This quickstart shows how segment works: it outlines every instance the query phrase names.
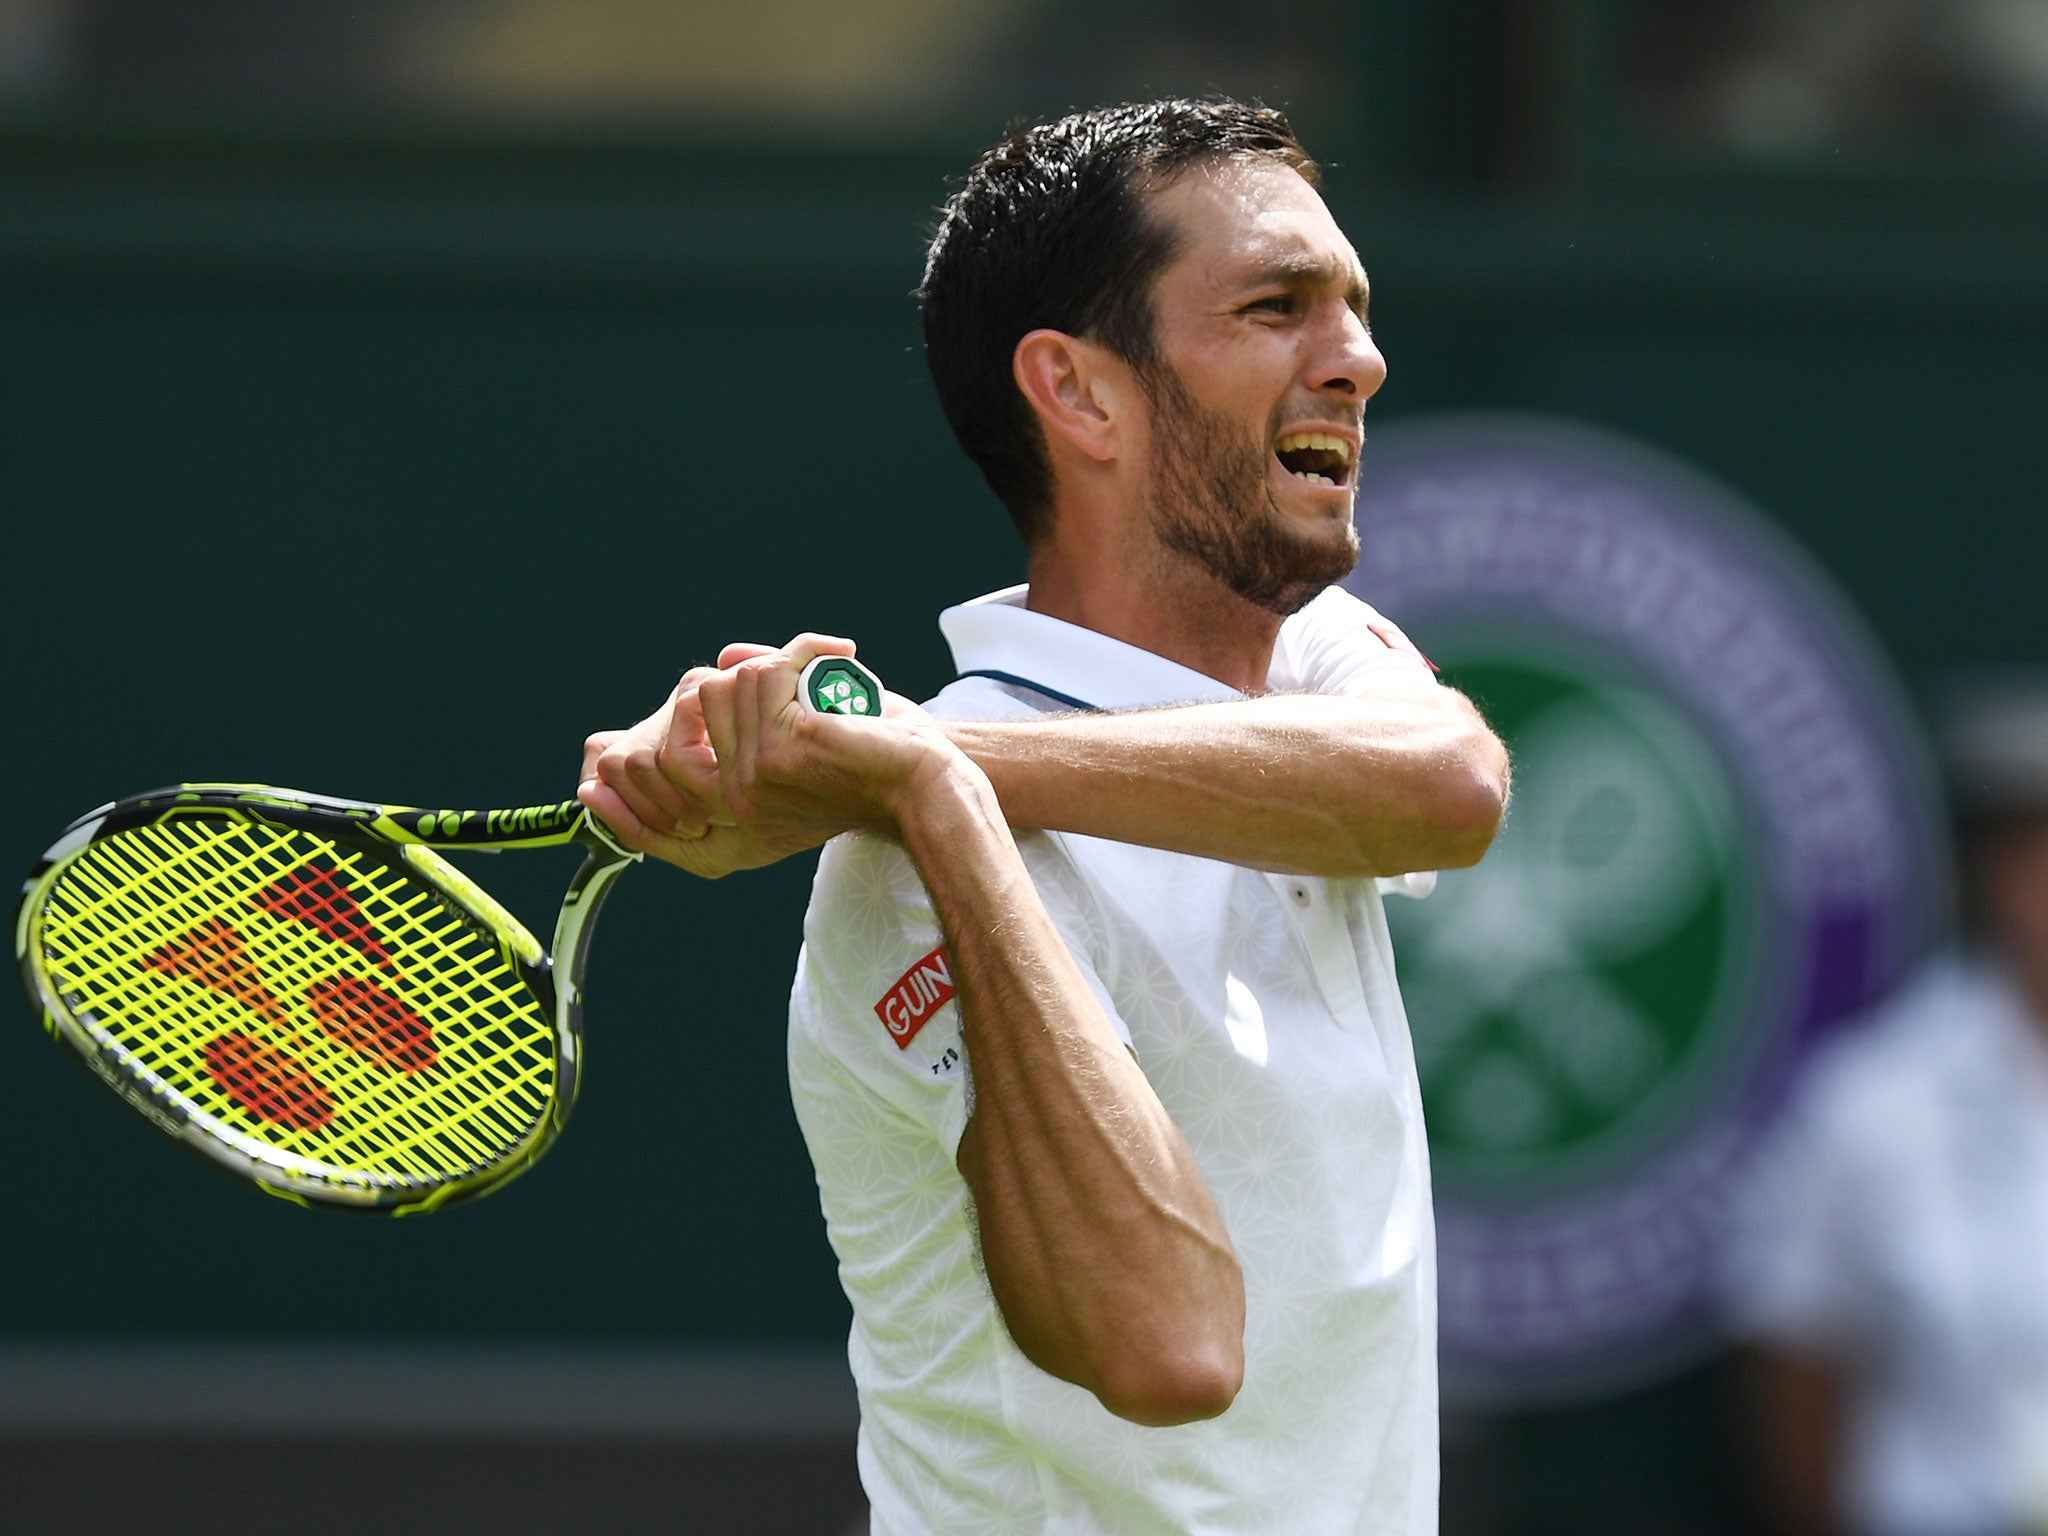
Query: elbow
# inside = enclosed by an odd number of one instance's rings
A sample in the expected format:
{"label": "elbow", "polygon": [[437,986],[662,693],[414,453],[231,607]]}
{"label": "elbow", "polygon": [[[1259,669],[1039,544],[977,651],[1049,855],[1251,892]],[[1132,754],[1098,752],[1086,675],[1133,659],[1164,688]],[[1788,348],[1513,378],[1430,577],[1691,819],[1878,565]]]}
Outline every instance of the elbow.
{"label": "elbow", "polygon": [[1245,1307],[1241,1272],[1233,1259],[1221,1281],[1203,1302],[1161,1307],[1150,1318],[1127,1318],[1126,1325],[1101,1342],[1085,1384],[1107,1411],[1125,1420],[1150,1427],[1165,1427],[1215,1418],[1230,1408],[1243,1384]]}
{"label": "elbow", "polygon": [[1436,868],[1465,868],[1477,864],[1493,843],[1506,813],[1509,796],[1509,764],[1505,748],[1491,732],[1483,729],[1442,771],[1435,786],[1435,822],[1441,841]]}
{"label": "elbow", "polygon": [[1310,867],[1307,872],[1322,874],[1392,876],[1423,870],[1461,869],[1477,864],[1491,846],[1502,825],[1509,799],[1510,765],[1506,747],[1467,699],[1446,688],[1432,704],[1427,728],[1419,730],[1393,766],[1365,740],[1346,794],[1342,835],[1330,839],[1330,847],[1342,849],[1341,867]]}
{"label": "elbow", "polygon": [[1005,1308],[1007,1330],[1025,1357],[1049,1374],[1091,1393],[1110,1414],[1142,1426],[1163,1427],[1218,1417],[1230,1407],[1242,1386],[1245,1367],[1243,1345],[1245,1315],[1241,1278],[1233,1262],[1225,1290],[1205,1304],[1184,1300],[1180,1307],[1140,1305],[1135,1312],[1123,1307],[1100,1315],[1101,1326],[1080,1337],[1057,1331],[1023,1330]]}
{"label": "elbow", "polygon": [[1188,1346],[1174,1353],[1112,1362],[1089,1387],[1106,1411],[1130,1422],[1149,1427],[1166,1427],[1215,1418],[1231,1407],[1242,1385],[1244,1369],[1241,1335]]}

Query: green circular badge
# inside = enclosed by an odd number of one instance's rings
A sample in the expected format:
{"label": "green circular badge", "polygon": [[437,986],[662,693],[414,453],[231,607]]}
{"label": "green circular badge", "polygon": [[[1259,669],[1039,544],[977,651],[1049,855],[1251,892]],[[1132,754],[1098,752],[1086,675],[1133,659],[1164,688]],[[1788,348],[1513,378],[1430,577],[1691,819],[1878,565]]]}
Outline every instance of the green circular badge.
{"label": "green circular badge", "polygon": [[883,692],[881,683],[867,668],[849,658],[822,657],[806,666],[800,682],[800,694],[812,711],[856,717],[879,717],[883,711]]}

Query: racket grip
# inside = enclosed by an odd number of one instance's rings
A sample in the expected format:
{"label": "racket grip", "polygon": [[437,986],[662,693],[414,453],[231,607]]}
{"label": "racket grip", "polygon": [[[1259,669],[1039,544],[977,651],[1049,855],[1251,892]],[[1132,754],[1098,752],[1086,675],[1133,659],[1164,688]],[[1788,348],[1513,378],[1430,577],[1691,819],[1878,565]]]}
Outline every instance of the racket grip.
{"label": "racket grip", "polygon": [[855,718],[877,718],[883,714],[883,685],[873,672],[857,661],[840,656],[821,656],[812,660],[800,674],[798,692],[799,701],[812,712],[837,714]]}

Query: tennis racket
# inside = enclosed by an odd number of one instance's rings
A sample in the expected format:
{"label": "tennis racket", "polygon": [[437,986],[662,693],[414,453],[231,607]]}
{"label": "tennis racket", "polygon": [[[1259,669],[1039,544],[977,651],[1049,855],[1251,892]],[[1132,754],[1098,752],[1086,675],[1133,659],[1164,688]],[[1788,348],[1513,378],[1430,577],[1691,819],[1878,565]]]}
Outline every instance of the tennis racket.
{"label": "tennis racket", "polygon": [[[351,801],[266,786],[188,783],[106,805],[71,824],[25,882],[14,929],[21,978],[48,1031],[126,1103],[184,1146],[270,1193],[310,1206],[401,1214],[423,1212],[491,1190],[531,1166],[560,1134],[574,1104],[581,1068],[582,983],[596,916],[615,879],[638,858],[577,802],[488,811],[443,811]],[[562,901],[550,952],[508,911],[442,855],[444,851],[517,851],[572,843],[587,852]],[[798,695],[810,709],[860,717],[882,713],[882,685],[859,662],[824,656],[804,669]]]}

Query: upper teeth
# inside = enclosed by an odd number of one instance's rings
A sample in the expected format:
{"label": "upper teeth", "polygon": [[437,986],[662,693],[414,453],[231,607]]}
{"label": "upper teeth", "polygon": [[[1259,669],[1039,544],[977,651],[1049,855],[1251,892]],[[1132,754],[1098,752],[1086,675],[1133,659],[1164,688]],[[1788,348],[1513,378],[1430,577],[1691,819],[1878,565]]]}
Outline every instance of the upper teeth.
{"label": "upper teeth", "polygon": [[1276,451],[1282,453],[1305,449],[1317,449],[1337,453],[1346,466],[1352,461],[1352,448],[1347,440],[1327,433],[1317,432],[1296,432],[1281,436],[1276,445]]}

